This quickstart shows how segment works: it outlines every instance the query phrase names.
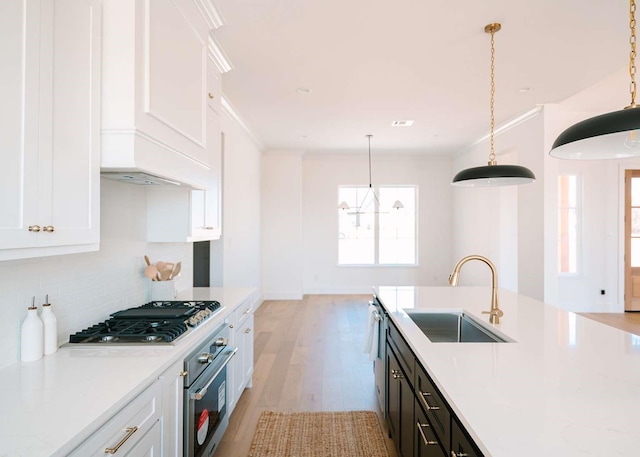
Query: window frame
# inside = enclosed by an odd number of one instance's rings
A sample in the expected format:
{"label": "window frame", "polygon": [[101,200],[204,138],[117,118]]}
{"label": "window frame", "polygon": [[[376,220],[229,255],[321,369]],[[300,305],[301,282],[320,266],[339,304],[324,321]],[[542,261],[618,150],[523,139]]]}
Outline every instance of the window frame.
{"label": "window frame", "polygon": [[[559,277],[569,278],[582,276],[582,258],[583,254],[582,250],[583,230],[583,178],[580,173],[572,172],[567,172],[563,173],[559,173],[557,177],[557,184],[558,188],[556,204],[557,230],[556,236],[557,242],[557,247],[556,270]],[[575,241],[575,271],[565,272],[561,271],[561,248],[562,240],[560,236],[560,211],[569,209],[575,209],[576,240]],[[575,198],[576,196],[575,206],[561,206],[560,197],[560,179],[563,177],[575,177]]]}

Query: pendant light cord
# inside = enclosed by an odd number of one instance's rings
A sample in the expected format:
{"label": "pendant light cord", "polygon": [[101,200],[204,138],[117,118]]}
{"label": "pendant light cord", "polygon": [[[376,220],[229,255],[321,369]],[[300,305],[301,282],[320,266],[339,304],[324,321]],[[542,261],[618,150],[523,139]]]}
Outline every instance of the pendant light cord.
{"label": "pendant light cord", "polygon": [[490,102],[490,152],[488,165],[496,165],[496,158],[494,146],[494,139],[495,117],[494,113],[495,93],[495,50],[494,33],[500,30],[500,24],[491,24],[484,29],[491,34],[491,43],[490,78],[491,91]]}
{"label": "pendant light cord", "polygon": [[629,72],[631,81],[630,84],[631,104],[626,108],[636,108],[635,98],[636,100],[636,83],[635,79],[636,69],[635,63],[636,53],[636,25],[635,16],[636,6],[634,0],[630,0],[630,22],[629,24],[631,33],[629,41],[631,46],[629,66]]}
{"label": "pendant light cord", "polygon": [[371,164],[371,147],[370,149],[371,139],[372,135],[370,133],[368,136],[367,134],[368,140],[368,151],[369,171],[369,188],[373,187],[372,186]]}

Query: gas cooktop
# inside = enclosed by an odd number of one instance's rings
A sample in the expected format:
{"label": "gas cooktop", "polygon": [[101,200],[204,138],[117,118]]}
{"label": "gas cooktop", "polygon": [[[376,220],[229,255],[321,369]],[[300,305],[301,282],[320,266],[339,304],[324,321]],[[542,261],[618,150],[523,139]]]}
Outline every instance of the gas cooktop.
{"label": "gas cooktop", "polygon": [[106,345],[149,344],[174,344],[178,338],[210,318],[223,308],[218,301],[153,301],[139,307],[123,310],[112,314],[110,319],[91,326],[70,336],[70,344],[102,344]]}

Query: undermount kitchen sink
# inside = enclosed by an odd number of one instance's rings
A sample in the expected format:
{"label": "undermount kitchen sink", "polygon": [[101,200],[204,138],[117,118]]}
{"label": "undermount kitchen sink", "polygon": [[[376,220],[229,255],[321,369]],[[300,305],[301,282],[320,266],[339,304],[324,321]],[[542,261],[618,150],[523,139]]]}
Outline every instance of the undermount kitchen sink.
{"label": "undermount kitchen sink", "polygon": [[510,342],[511,340],[497,334],[471,316],[462,311],[440,312],[406,311],[407,315],[411,318],[432,343],[480,343],[484,342],[493,343],[497,343]]}

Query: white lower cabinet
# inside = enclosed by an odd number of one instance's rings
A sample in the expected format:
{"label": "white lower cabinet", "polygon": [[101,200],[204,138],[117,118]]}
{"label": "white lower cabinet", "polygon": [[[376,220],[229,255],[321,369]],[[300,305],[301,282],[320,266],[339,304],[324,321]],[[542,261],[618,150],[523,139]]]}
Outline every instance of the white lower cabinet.
{"label": "white lower cabinet", "polygon": [[163,373],[155,382],[125,407],[117,413],[68,456],[73,457],[80,457],[114,455],[118,456],[135,457],[159,456],[172,457],[181,456],[183,452],[183,371],[183,363],[181,359]]}
{"label": "white lower cabinet", "polygon": [[162,443],[162,456],[168,457],[181,456],[183,452],[183,422],[184,382],[183,361],[181,360],[176,363],[161,376],[159,378],[162,385],[163,398],[161,423]]}
{"label": "white lower cabinet", "polygon": [[242,393],[246,387],[251,387],[251,382],[253,370],[253,340],[254,326],[253,305],[248,301],[241,304],[230,316],[229,321],[232,332],[230,333],[231,345],[238,348],[236,356],[230,361],[228,370],[229,396],[229,412],[231,413],[235,407]]}
{"label": "white lower cabinet", "polygon": [[[160,433],[160,422],[162,414],[162,382],[156,381],[130,403],[110,419],[69,455],[73,457],[103,456],[116,454],[134,457],[152,455],[159,455],[162,444]],[[157,452],[151,453],[151,449]]]}

